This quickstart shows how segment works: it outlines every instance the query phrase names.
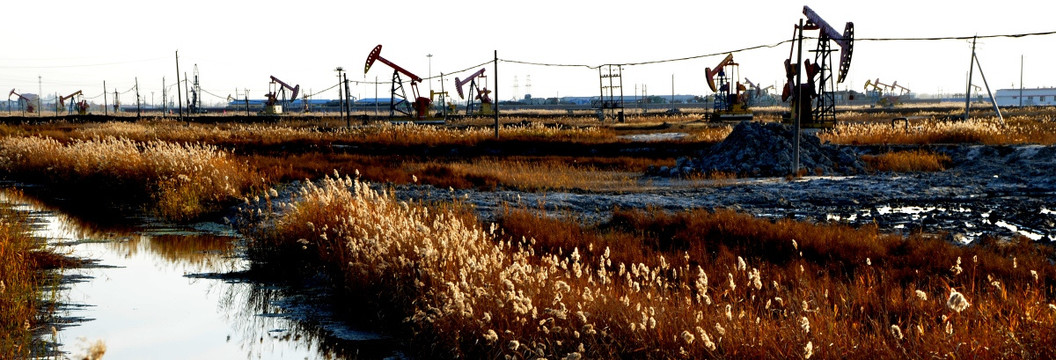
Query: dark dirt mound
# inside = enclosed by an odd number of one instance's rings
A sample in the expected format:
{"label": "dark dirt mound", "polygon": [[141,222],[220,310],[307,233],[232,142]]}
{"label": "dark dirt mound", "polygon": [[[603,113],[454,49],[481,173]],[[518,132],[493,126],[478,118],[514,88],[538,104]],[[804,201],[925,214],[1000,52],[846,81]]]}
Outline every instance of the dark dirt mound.
{"label": "dark dirt mound", "polygon": [[[740,176],[770,177],[789,175],[794,155],[794,132],[790,126],[776,123],[742,122],[736,126],[728,137],[708,150],[701,156],[694,158],[681,158],[674,169],[661,170],[659,175],[682,176],[692,173],[731,173]],[[803,132],[800,142],[800,168],[812,175],[850,175],[864,172],[865,165],[851,148],[822,144],[817,136]]]}

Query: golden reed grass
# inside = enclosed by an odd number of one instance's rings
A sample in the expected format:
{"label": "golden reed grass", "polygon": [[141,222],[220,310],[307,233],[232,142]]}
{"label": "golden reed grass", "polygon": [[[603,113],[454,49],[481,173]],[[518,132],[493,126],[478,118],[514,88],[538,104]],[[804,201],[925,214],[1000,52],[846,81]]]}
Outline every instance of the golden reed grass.
{"label": "golden reed grass", "polygon": [[[332,142],[401,146],[410,144],[431,146],[446,145],[474,145],[495,140],[493,129],[486,127],[472,127],[464,128],[383,123],[351,128],[320,129],[317,125],[300,122],[287,122],[276,124],[246,124],[234,123],[212,124],[191,124],[170,120],[152,120],[139,122],[112,122],[89,124],[0,125],[0,134],[7,136],[23,136],[34,135],[50,137],[62,141],[116,137],[140,142],[159,141],[182,143],[202,143],[230,145],[250,144],[305,143],[328,144]],[[501,139],[510,141],[531,141],[593,143],[617,141],[614,130],[598,127],[555,127],[540,123],[528,123],[502,127]]]}
{"label": "golden reed grass", "polygon": [[992,145],[1031,144],[1056,145],[1056,122],[1039,120],[1030,116],[1006,117],[1004,124],[996,118],[977,118],[967,121],[956,120],[952,121],[928,120],[910,122],[908,126],[904,126],[900,123],[894,126],[888,122],[840,122],[832,129],[821,132],[819,136],[822,140],[834,143],[855,145],[874,144],[933,144],[946,143],[955,144],[966,143]]}
{"label": "golden reed grass", "polygon": [[4,259],[0,263],[0,358],[24,358],[28,356],[31,346],[33,321],[37,310],[39,284],[34,278],[36,269],[31,258],[31,253],[40,247],[28,236],[27,229],[18,219],[12,218],[10,210],[0,208],[0,258]]}
{"label": "golden reed grass", "polygon": [[862,160],[867,163],[870,168],[876,171],[889,172],[928,172],[943,171],[952,159],[949,156],[928,151],[920,150],[912,151],[898,151],[885,153],[877,155],[862,155]]}
{"label": "golden reed grass", "polygon": [[[499,186],[529,191],[564,190],[577,190],[600,191],[627,189],[637,184],[637,179],[647,166],[634,159],[619,159],[625,161],[615,164],[597,164],[591,159],[586,159],[581,165],[577,160],[558,157],[520,157],[516,158],[488,158],[446,163],[431,161],[406,164],[404,168],[421,181],[435,186],[465,188],[471,187],[493,189]],[[604,165],[611,165],[618,169],[603,169]],[[620,170],[629,168],[634,170]]]}
{"label": "golden reed grass", "polygon": [[[1027,242],[990,243],[961,248],[935,239],[882,235],[873,227],[854,229],[839,225],[819,226],[785,220],[774,222],[728,211],[689,211],[672,215],[653,211],[618,211],[609,222],[597,228],[543,216],[527,216],[484,227],[459,207],[433,207],[398,200],[356,179],[335,177],[302,187],[295,202],[273,213],[275,226],[257,229],[252,246],[278,250],[287,258],[296,251],[330,269],[348,291],[409,332],[416,350],[431,357],[596,358],[740,358],[812,356],[816,358],[900,358],[910,354],[937,354],[955,357],[1053,356],[1054,328],[1052,251]],[[958,311],[946,305],[956,291],[971,305]],[[959,273],[949,270],[955,258],[973,259]],[[892,335],[892,325],[907,330],[901,339]]]}
{"label": "golden reed grass", "polygon": [[70,195],[83,198],[106,199],[125,204],[151,204],[151,210],[163,217],[178,220],[186,220],[218,209],[221,204],[234,202],[250,184],[256,181],[244,165],[234,161],[229,154],[211,145],[182,144],[159,141],[138,142],[126,139],[106,138],[91,140],[74,140],[65,144],[53,138],[35,137],[9,137],[0,139],[0,168],[10,179],[45,184],[53,189],[63,190]]}
{"label": "golden reed grass", "polygon": [[[34,340],[34,333],[41,328],[44,316],[51,310],[42,308],[45,304],[43,287],[51,280],[45,270],[73,265],[74,261],[54,253],[46,247],[43,240],[32,236],[32,221],[23,214],[12,209],[10,203],[0,203],[0,359],[17,359],[30,358],[33,352],[39,352],[40,345]],[[5,196],[19,198],[19,193],[5,192]]]}

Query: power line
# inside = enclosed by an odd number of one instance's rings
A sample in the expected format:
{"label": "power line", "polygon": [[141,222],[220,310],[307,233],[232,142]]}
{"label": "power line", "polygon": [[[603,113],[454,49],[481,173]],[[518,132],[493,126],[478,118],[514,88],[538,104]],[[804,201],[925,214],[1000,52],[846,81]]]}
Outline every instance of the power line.
{"label": "power line", "polygon": [[[499,59],[503,62],[527,65],[553,67],[581,67],[594,70],[607,65],[630,66],[648,65],[684,61],[724,55],[730,53],[736,53],[768,48],[773,48],[787,44],[794,40],[788,39],[776,43],[752,46],[738,49],[677,58],[647,61],[596,65],[550,63],[505,59]],[[875,38],[854,38],[855,42],[870,41],[880,42],[885,41],[937,41],[956,40],[960,41],[973,39],[1008,38],[1018,38],[1034,36],[1044,36],[1056,34],[1056,31],[1007,34],[960,36],[928,37],[921,37],[917,38],[909,37]],[[805,37],[803,38],[816,41],[817,37]]]}
{"label": "power line", "polygon": [[223,100],[227,100],[227,97],[222,97],[218,95],[216,95],[210,92],[203,88],[200,91],[206,94],[210,95]]}
{"label": "power line", "polygon": [[[757,45],[736,49],[675,58],[621,63],[610,63],[599,65],[557,63],[507,59],[488,60],[478,64],[454,71],[440,73],[446,76],[468,72],[480,67],[499,61],[506,63],[534,66],[581,68],[595,70],[603,66],[611,65],[620,66],[640,66],[687,61],[724,55],[730,53],[743,52],[773,48],[788,44],[794,40],[788,39],[773,43]],[[961,41],[974,39],[1013,38],[1018,38],[1055,35],[1056,31],[1044,31],[1021,33],[961,36],[917,37],[894,37],[856,38],[855,42],[927,41]],[[86,67],[116,65],[162,60],[168,58],[152,58],[138,60],[91,64],[60,65],[44,66],[6,66],[0,65],[0,69],[38,69]],[[354,85],[365,84],[385,85],[392,84],[392,81],[362,81],[350,80]],[[340,84],[336,84],[315,93],[308,95],[312,97],[336,88]],[[181,82],[189,84],[187,80],[179,79],[174,83],[166,87],[171,88]],[[422,79],[431,81],[440,78],[441,74]],[[218,98],[227,99],[222,97],[203,90],[203,92]],[[818,37],[805,37],[805,39],[816,40]],[[98,98],[104,94],[89,98],[90,99]],[[120,94],[131,92],[133,88]]]}
{"label": "power line", "polygon": [[339,84],[332,85],[332,86],[323,90],[312,93],[308,95],[309,98],[313,98],[317,95],[323,93],[324,93],[337,87],[342,84],[339,83]]}
{"label": "power line", "polygon": [[911,38],[904,37],[902,38],[856,38],[855,41],[928,41],[951,40],[970,40],[974,38],[980,39],[1003,38],[1019,38],[1033,36],[1043,36],[1056,34],[1056,31],[1047,31],[1043,32],[1020,33],[1012,34],[979,35],[965,36],[933,37]]}

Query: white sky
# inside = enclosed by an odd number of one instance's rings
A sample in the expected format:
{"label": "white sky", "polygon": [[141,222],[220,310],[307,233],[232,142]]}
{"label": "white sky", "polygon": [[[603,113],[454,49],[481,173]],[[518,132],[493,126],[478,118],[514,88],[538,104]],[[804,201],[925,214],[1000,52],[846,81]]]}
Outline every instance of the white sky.
{"label": "white sky", "polygon": [[[444,85],[453,95],[453,77],[469,73],[453,73],[491,60],[496,49],[500,59],[548,63],[597,65],[670,59],[722,52],[790,39],[806,4],[841,32],[845,22],[854,21],[857,38],[924,37],[1008,34],[1056,30],[1056,2],[1023,0],[939,2],[894,0],[862,1],[573,1],[272,1],[186,0],[178,2],[115,0],[85,1],[13,1],[3,4],[5,35],[0,50],[0,89],[37,94],[39,75],[44,94],[83,92],[91,98],[102,93],[103,80],[109,92],[130,90],[137,76],[144,101],[161,101],[162,76],[170,87],[176,75],[174,52],[179,49],[181,76],[198,65],[202,88],[221,97],[249,88],[251,98],[261,98],[268,91],[269,75],[316,93],[336,83],[334,67],[349,69],[349,80],[390,80],[392,69],[378,62],[365,77],[361,70],[372,47],[383,43],[382,56],[422,77],[448,72]],[[903,85],[918,93],[963,93],[970,52],[966,41],[949,40],[934,42],[857,42],[846,86],[860,91],[868,78]],[[1025,87],[1056,87],[1056,35],[1011,39],[987,39],[979,45],[978,54],[991,89],[1019,87],[1021,55],[1025,57]],[[523,96],[529,75],[533,97],[595,96],[600,93],[597,69],[530,66],[499,62],[499,98],[505,100]],[[647,87],[649,95],[664,95],[677,94],[708,95],[704,72],[722,60],[720,56],[662,64],[625,67],[622,75],[625,96]],[[775,48],[734,53],[741,75],[764,85],[779,85],[783,80],[782,62],[791,48],[786,44]],[[357,85],[352,90],[354,97],[374,97],[374,85]],[[135,102],[133,93],[122,95],[122,103]],[[389,89],[382,84],[378,96],[387,98]],[[206,104],[224,100],[205,94]],[[315,98],[335,98],[334,89]],[[426,97],[431,84],[419,86]],[[439,79],[431,82],[433,89],[440,91]],[[486,74],[491,76],[495,67],[488,65]],[[975,83],[983,84],[977,70]],[[520,86],[514,91],[514,76]]]}

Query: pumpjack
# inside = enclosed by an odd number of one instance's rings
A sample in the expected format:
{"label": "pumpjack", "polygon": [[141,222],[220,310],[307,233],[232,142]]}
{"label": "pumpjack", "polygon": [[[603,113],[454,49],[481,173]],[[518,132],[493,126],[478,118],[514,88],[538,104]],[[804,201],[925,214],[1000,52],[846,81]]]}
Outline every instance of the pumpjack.
{"label": "pumpjack", "polygon": [[[466,115],[472,114],[474,105],[476,101],[480,101],[480,108],[477,115],[489,115],[494,114],[493,105],[492,101],[489,95],[491,91],[485,86],[482,89],[477,81],[478,78],[482,79],[487,78],[484,74],[486,68],[482,68],[464,79],[455,78],[456,88],[459,97],[463,99],[467,99],[466,108]],[[468,82],[469,86],[469,93],[468,100],[464,93],[463,88]],[[487,83],[483,80],[479,83]]]}
{"label": "pumpjack", "polygon": [[[75,108],[78,115],[83,115],[87,114],[89,106],[86,100],[81,99],[81,100],[75,102],[71,102],[70,106],[67,110],[67,114],[72,114]],[[65,102],[76,97],[83,96],[81,89],[69,95],[60,97],[59,98],[58,104],[60,109],[66,108]]]}
{"label": "pumpjack", "polygon": [[[267,100],[265,102],[264,113],[270,115],[277,115],[282,113],[284,106],[288,108],[290,103],[296,99],[300,91],[300,85],[291,86],[275,77],[276,76],[270,76],[271,81],[268,87],[277,87],[277,89],[271,89],[265,96]],[[289,90],[291,93],[287,99],[286,90]]]}
{"label": "pumpjack", "polygon": [[745,77],[745,82],[747,85],[747,97],[749,106],[768,105],[774,105],[775,101],[773,97],[770,95],[769,91],[775,88],[773,84],[766,87],[762,87],[758,84]]}
{"label": "pumpjack", "polygon": [[34,94],[21,94],[17,93],[15,89],[12,89],[9,94],[9,102],[12,95],[13,96],[17,96],[18,101],[24,106],[25,111],[29,113],[33,113],[36,111],[36,107],[33,103],[39,98]]}
{"label": "pumpjack", "polygon": [[439,105],[440,109],[439,115],[445,119],[446,119],[448,112],[453,113],[455,108],[456,104],[452,103],[448,104],[447,99],[449,95],[447,91],[436,91],[430,90],[430,103],[437,103],[436,98],[439,97],[440,101]]}
{"label": "pumpjack", "polygon": [[[411,111],[406,108],[411,107],[415,115],[413,116],[419,120],[423,120],[426,117],[432,101],[428,98],[420,96],[418,88],[418,84],[423,79],[381,56],[382,45],[378,44],[369,54],[365,64],[364,73],[365,75],[375,62],[379,61],[389,66],[394,69],[392,80],[392,95],[390,99],[390,118],[395,116],[396,111],[407,116],[411,116]],[[414,96],[413,105],[407,101],[406,92],[403,87],[401,74],[409,77],[411,81],[412,95]]]}
{"label": "pumpjack", "polygon": [[[795,27],[797,41],[793,41],[789,57],[784,62],[787,81],[782,92],[782,101],[792,101],[792,111],[800,120],[801,127],[819,127],[830,126],[835,123],[835,87],[832,67],[837,66],[835,83],[842,83],[845,79],[851,63],[854,40],[854,27],[852,22],[847,22],[842,34],[830,25],[808,6],[804,6],[803,13],[807,19]],[[820,34],[817,39],[814,62],[802,59],[802,48],[799,49],[799,57],[793,58],[797,43],[802,44],[804,38],[804,31],[818,30]],[[840,55],[837,64],[831,58],[831,53],[835,51],[832,47],[833,42],[839,47]],[[803,83],[798,83],[802,70],[806,76]]]}
{"label": "pumpjack", "polygon": [[715,93],[711,121],[734,120],[751,120],[754,116],[748,108],[748,99],[745,93],[747,88],[732,76],[733,70],[739,70],[739,64],[735,63],[731,52],[714,68],[705,68],[708,87]]}
{"label": "pumpjack", "polygon": [[[900,85],[896,81],[891,84],[885,84],[880,82],[879,77],[878,79],[871,81],[867,79],[864,88],[868,97],[874,100],[878,106],[887,107],[891,107],[900,103],[903,97],[911,92],[910,89]],[[897,94],[894,92],[898,90]]]}

